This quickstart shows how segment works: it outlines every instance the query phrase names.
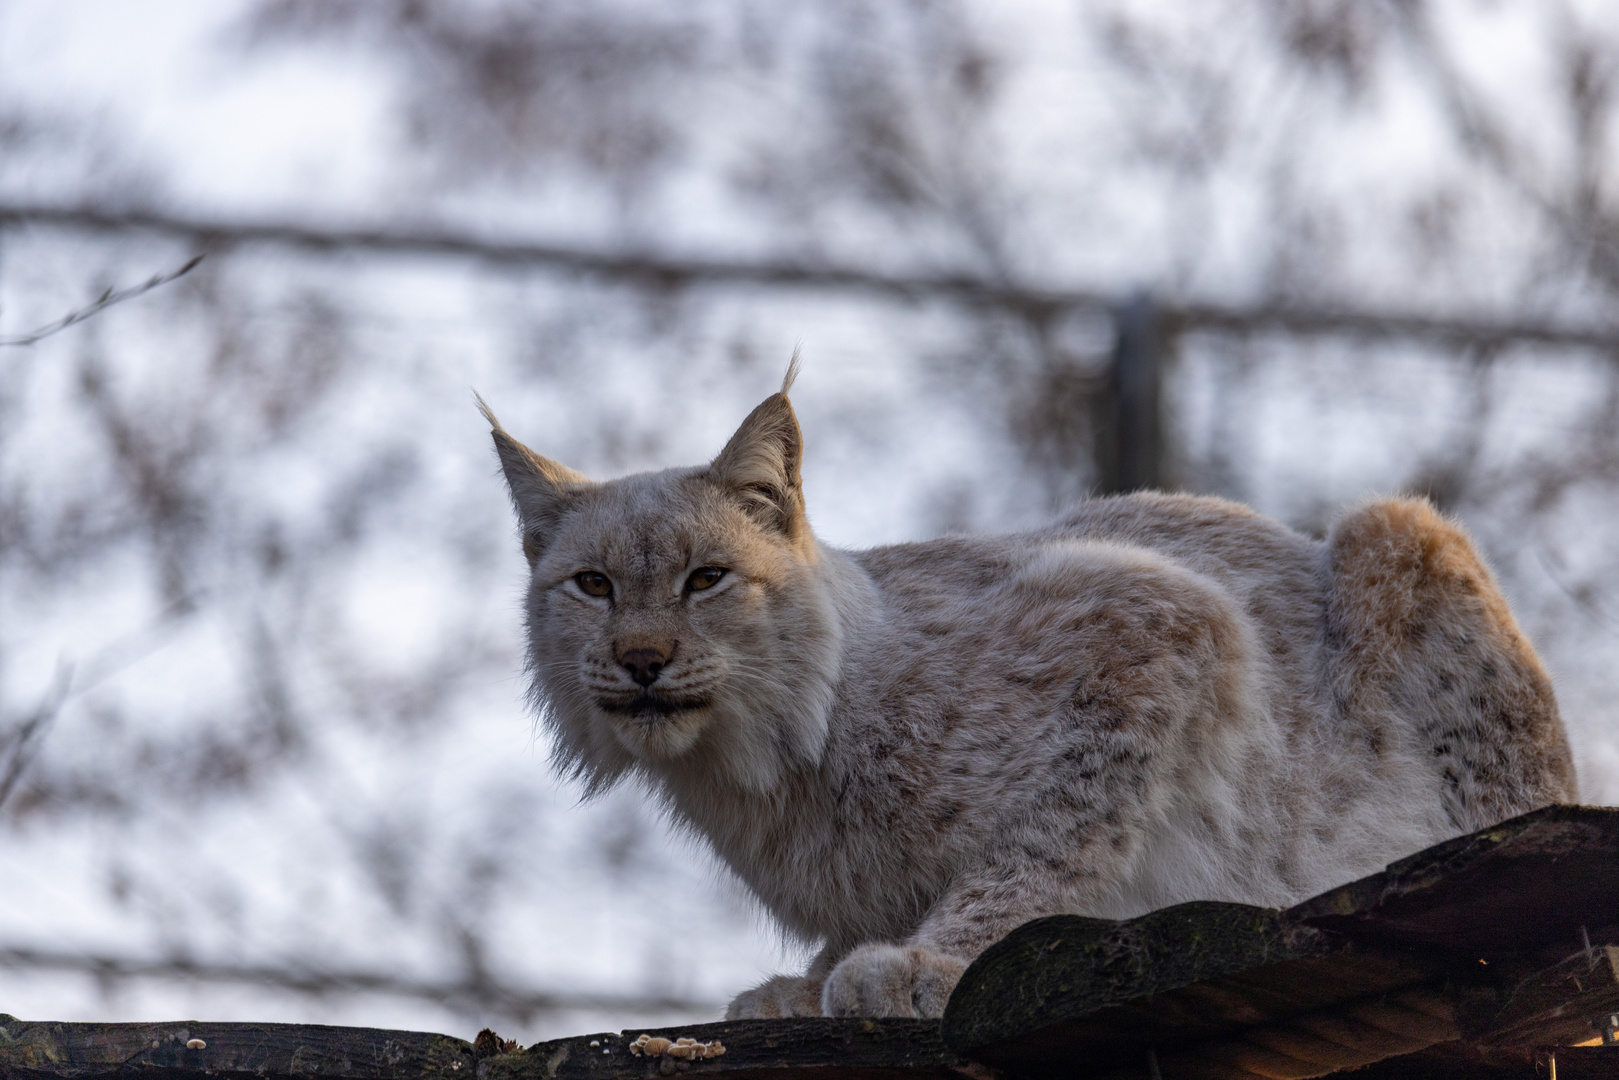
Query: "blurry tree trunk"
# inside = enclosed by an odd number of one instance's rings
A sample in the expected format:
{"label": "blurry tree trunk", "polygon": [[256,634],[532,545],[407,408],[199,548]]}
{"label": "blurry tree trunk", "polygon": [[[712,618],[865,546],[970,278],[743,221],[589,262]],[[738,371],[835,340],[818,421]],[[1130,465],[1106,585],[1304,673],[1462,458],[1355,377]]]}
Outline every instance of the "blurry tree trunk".
{"label": "blurry tree trunk", "polygon": [[1111,368],[1105,392],[1096,402],[1097,415],[1093,426],[1099,493],[1110,494],[1161,488],[1165,482],[1161,388],[1166,346],[1169,340],[1160,311],[1149,293],[1141,293],[1116,306],[1114,313],[1116,336]]}

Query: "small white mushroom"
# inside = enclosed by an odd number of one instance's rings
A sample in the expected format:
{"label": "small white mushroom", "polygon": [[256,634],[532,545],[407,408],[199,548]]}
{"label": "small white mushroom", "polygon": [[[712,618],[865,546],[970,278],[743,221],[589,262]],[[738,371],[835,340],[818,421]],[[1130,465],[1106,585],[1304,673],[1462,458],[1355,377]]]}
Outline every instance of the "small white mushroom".
{"label": "small white mushroom", "polygon": [[674,1041],[661,1037],[642,1034],[629,1045],[632,1054],[653,1057],[666,1056],[670,1058],[684,1060],[701,1060],[720,1056],[726,1052],[723,1045],[718,1039],[708,1043],[702,1043],[690,1037],[680,1037]]}
{"label": "small white mushroom", "polygon": [[199,1038],[192,1038],[186,1044],[187,1048],[193,1050],[201,1050],[206,1048],[206,1042]]}

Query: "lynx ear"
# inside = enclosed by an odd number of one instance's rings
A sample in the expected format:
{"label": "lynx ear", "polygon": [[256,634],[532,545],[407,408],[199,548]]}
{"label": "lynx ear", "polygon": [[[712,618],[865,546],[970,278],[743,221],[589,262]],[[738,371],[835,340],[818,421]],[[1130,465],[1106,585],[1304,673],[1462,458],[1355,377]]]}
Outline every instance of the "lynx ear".
{"label": "lynx ear", "polygon": [[743,504],[756,520],[785,534],[788,538],[796,541],[807,527],[801,483],[802,436],[794,413],[785,391],[771,396],[754,409],[710,466],[710,476]]}
{"label": "lynx ear", "polygon": [[537,561],[555,526],[567,509],[579,487],[590,484],[588,478],[578,472],[533,452],[506,432],[487,405],[475,394],[481,412],[491,426],[494,443],[522,530],[524,553],[531,565]]}

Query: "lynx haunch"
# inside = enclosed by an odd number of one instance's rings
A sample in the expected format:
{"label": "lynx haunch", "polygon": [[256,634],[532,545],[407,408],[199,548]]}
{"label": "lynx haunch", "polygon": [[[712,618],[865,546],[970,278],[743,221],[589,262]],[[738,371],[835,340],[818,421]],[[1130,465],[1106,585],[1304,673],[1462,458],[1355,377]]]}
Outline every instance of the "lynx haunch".
{"label": "lynx haunch", "polygon": [[1547,677],[1466,535],[1421,500],[1373,501],[1347,513],[1318,541],[1225,500],[1147,493],[1087,501],[1039,532],[844,551],[821,544],[809,529],[800,483],[801,433],[788,398],[789,383],[754,410],[711,464],[597,482],[526,449],[488,415],[532,570],[526,603],[533,701],[553,735],[557,764],[596,790],[635,775],[716,851],[789,932],[824,945],[804,975],[775,977],[732,1001],[730,1018],[800,1015],[937,1016],[968,961],[1019,923],[1054,912],[1121,918],[1191,899],[1287,905],[1441,840],[1576,794],[1572,761]]}

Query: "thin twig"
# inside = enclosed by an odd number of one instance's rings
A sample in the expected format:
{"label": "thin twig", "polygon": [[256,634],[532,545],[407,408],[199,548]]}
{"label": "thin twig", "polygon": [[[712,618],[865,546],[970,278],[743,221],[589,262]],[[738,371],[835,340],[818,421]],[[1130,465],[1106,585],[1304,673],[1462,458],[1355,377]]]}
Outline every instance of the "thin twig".
{"label": "thin twig", "polygon": [[1600,627],[1615,636],[1619,636],[1619,622],[1588,596],[1584,596],[1562,578],[1560,565],[1562,558],[1552,551],[1543,536],[1536,545],[1537,560],[1544,574],[1573,604],[1575,608]]}
{"label": "thin twig", "polygon": [[39,706],[0,741],[0,750],[10,749],[10,757],[0,778],[0,807],[4,806],[33,760],[43,739],[66,704],[144,657],[161,645],[164,633],[180,620],[197,610],[198,593],[186,596],[166,607],[152,624],[140,631],[117,640],[100,650],[89,662],[78,667],[64,660],[59,663],[57,676]]}
{"label": "thin twig", "polygon": [[61,664],[52,685],[39,706],[5,738],[11,755],[4,771],[0,776],[0,806],[3,806],[31,762],[34,748],[52,724],[72,690],[73,671],[70,665]]}
{"label": "thin twig", "polygon": [[140,296],[190,273],[206,256],[199,253],[171,273],[156,275],[141,284],[122,290],[109,288],[90,305],[71,312],[52,323],[25,334],[0,338],[0,346],[28,346],[90,318],[109,307]]}

